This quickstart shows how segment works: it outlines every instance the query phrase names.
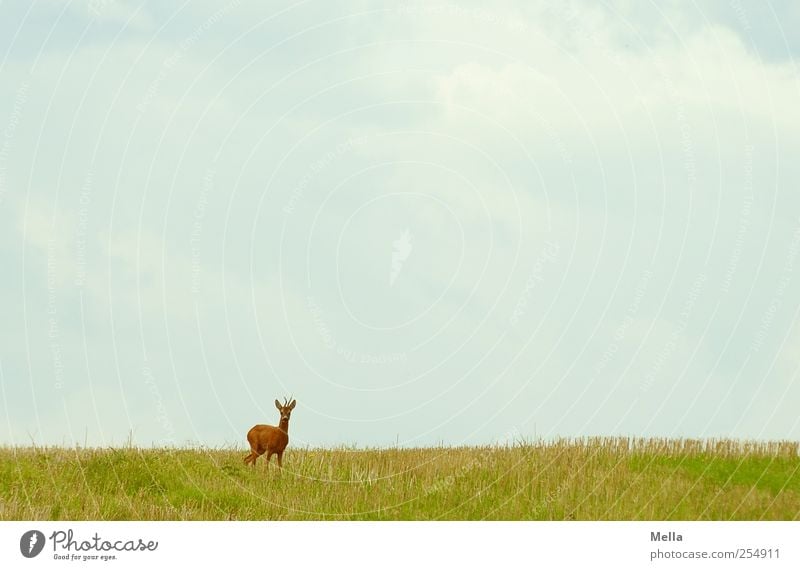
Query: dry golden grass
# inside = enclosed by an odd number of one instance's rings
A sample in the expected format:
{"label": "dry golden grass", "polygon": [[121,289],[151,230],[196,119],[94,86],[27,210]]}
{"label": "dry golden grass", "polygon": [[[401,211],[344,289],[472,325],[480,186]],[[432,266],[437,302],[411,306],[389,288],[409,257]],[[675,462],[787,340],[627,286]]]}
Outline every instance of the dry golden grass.
{"label": "dry golden grass", "polygon": [[800,520],[800,461],[797,442],[764,443],[652,439],[592,438],[531,443],[505,447],[452,447],[408,449],[287,449],[282,473],[273,463],[268,471],[261,458],[255,470],[243,465],[244,450],[198,449],[139,449],[0,448],[0,519],[105,520],[254,520],[279,519],[348,520],[730,520]]}

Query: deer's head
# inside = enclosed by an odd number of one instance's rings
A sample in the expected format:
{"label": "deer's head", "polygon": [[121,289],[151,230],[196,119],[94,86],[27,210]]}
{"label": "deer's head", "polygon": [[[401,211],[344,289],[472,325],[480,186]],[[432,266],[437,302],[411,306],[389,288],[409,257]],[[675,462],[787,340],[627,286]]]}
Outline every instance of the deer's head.
{"label": "deer's head", "polygon": [[293,410],[296,404],[296,400],[292,400],[290,404],[287,398],[284,399],[284,404],[281,404],[276,398],[275,405],[280,413],[280,422],[288,422],[290,418],[292,410]]}

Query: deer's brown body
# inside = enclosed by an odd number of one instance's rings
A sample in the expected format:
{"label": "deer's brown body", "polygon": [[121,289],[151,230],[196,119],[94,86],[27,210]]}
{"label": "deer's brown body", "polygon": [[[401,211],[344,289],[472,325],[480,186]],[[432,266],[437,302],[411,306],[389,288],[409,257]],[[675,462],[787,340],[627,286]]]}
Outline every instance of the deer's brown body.
{"label": "deer's brown body", "polygon": [[255,465],[257,458],[266,453],[266,459],[268,464],[273,454],[277,456],[278,466],[282,468],[282,455],[289,442],[288,429],[290,415],[296,404],[295,399],[289,404],[287,400],[282,406],[279,401],[275,399],[275,404],[281,414],[278,427],[260,424],[253,427],[248,431],[247,438],[251,451],[244,459],[245,464]]}

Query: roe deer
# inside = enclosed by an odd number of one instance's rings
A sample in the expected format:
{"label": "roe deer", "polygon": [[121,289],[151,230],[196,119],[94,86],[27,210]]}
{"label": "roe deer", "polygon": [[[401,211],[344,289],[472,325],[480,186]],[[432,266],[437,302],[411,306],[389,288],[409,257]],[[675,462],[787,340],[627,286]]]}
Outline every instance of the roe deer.
{"label": "roe deer", "polygon": [[282,468],[282,455],[288,443],[288,428],[291,412],[296,404],[296,400],[289,402],[285,399],[283,406],[276,398],[275,405],[280,412],[280,420],[277,427],[269,425],[256,425],[247,432],[247,439],[251,448],[251,453],[244,458],[245,465],[249,463],[255,466],[256,459],[263,454],[268,453],[266,458],[268,465],[272,455],[276,454],[279,468]]}

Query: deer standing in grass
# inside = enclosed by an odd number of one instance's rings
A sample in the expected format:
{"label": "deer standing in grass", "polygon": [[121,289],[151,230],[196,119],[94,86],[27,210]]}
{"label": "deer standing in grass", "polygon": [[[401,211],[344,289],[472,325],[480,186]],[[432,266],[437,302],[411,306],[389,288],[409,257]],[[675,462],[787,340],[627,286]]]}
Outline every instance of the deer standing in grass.
{"label": "deer standing in grass", "polygon": [[291,413],[296,404],[296,400],[289,402],[285,399],[283,406],[276,398],[275,405],[280,413],[280,420],[277,427],[269,425],[256,425],[248,431],[247,438],[251,448],[251,453],[244,458],[244,463],[254,465],[258,457],[266,453],[266,460],[268,465],[273,454],[277,455],[278,467],[282,468],[282,455],[288,444],[288,427]]}

